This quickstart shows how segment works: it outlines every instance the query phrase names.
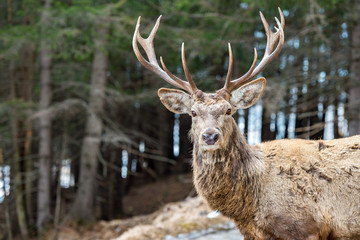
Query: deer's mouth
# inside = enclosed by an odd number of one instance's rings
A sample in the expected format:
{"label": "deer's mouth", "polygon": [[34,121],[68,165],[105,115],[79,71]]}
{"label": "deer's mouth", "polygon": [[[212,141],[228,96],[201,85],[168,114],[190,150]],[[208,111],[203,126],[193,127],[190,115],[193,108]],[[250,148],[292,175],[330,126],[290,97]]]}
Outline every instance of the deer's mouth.
{"label": "deer's mouth", "polygon": [[200,146],[201,148],[201,150],[206,151],[215,151],[219,149],[220,147],[220,145],[218,144],[210,145],[206,145],[204,144]]}

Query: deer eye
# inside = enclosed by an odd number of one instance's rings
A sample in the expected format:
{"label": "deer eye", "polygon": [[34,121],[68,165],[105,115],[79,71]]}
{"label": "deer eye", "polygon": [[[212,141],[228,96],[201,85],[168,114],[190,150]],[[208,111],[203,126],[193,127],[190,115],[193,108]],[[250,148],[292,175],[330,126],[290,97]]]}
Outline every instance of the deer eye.
{"label": "deer eye", "polygon": [[231,115],[231,109],[230,108],[226,111],[226,115]]}
{"label": "deer eye", "polygon": [[195,111],[191,111],[192,116],[195,117],[197,116],[197,113]]}

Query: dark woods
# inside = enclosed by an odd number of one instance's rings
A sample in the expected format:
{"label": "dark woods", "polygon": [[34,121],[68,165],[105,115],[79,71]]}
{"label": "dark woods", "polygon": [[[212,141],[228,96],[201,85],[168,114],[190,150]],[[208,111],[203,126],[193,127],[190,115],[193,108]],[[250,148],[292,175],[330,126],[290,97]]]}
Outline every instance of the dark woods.
{"label": "dark woods", "polygon": [[258,12],[262,11],[265,16],[277,16],[277,7],[281,6],[286,20],[285,45],[279,56],[262,74],[267,80],[267,87],[260,103],[248,110],[238,112],[234,117],[252,144],[278,138],[303,138],[307,139],[336,138],[360,133],[359,95],[360,91],[360,65],[359,50],[360,46],[359,1],[333,1],[309,0],[300,5],[295,1],[279,1],[275,4],[268,1],[179,1],[62,1],[9,0],[0,2],[0,129],[0,213],[0,238],[11,239],[19,234],[23,238],[39,234],[66,221],[85,223],[95,220],[124,217],[126,206],[122,201],[129,191],[145,183],[156,181],[170,175],[189,172],[192,146],[188,137],[191,122],[189,117],[173,115],[161,105],[156,93],[165,83],[139,64],[132,50],[131,41],[138,16],[143,16],[141,31],[146,38],[157,16],[164,15],[155,42],[158,57],[163,56],[168,68],[177,75],[182,76],[180,53],[181,41],[187,45],[187,63],[193,78],[201,90],[212,91],[222,86],[226,74],[228,61],[227,42],[231,42],[235,61],[233,77],[241,76],[248,69],[253,57],[251,48],[256,47],[262,57],[266,42]]}

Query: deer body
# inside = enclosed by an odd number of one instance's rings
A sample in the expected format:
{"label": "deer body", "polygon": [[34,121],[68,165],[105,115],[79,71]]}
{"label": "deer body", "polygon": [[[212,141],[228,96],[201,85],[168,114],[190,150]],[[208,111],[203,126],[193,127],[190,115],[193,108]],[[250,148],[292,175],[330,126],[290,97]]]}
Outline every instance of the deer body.
{"label": "deer body", "polygon": [[[232,140],[222,153],[211,154],[202,152],[195,143],[193,155],[194,183],[197,190],[206,200],[211,207],[218,210],[233,220],[246,239],[360,239],[360,136],[338,140],[324,141],[290,140],[277,140],[253,146],[248,145],[237,129],[231,135]],[[234,121],[232,127],[237,128]]]}
{"label": "deer body", "polygon": [[[231,80],[233,63],[231,48],[229,43],[229,67],[224,87],[214,93],[205,93],[198,89],[191,77],[186,65],[184,43],[182,47],[182,62],[187,81],[183,81],[169,72],[161,58],[162,69],[156,58],[153,43],[160,22],[159,18],[148,38],[142,38],[139,33],[140,17],[137,23],[133,39],[133,49],[140,63],[169,83],[188,92],[175,89],[161,88],[158,92],[161,101],[168,110],[180,114],[188,114],[193,117],[190,135],[194,144],[193,157],[194,184],[199,194],[203,196],[211,207],[231,218],[244,235],[246,240],[275,239],[291,240],[316,239],[360,239],[360,136],[330,141],[278,140],[253,146],[249,146],[237,127],[232,115],[239,109],[246,109],[256,103],[263,93],[267,81],[263,77],[253,80],[279,53],[284,43],[284,32],[285,20],[279,8],[281,22],[275,17],[277,23],[276,32],[272,32],[264,16],[260,13],[267,37],[266,48],[262,60],[257,64],[257,53],[255,48],[253,62],[248,72],[238,79]],[[146,52],[148,60],[143,57],[138,47],[138,42]]]}

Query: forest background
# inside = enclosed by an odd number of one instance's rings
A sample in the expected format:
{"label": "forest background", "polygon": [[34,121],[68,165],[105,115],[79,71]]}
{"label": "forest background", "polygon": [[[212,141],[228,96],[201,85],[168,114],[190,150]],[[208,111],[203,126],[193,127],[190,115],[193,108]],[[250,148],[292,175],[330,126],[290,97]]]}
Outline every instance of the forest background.
{"label": "forest background", "polygon": [[0,5],[0,239],[35,237],[69,219],[79,224],[95,221],[126,217],[126,207],[122,200],[129,192],[145,183],[158,181],[169,176],[191,172],[191,143],[188,137],[191,121],[190,116],[173,115],[161,105],[157,95],[157,89],[168,85],[138,63],[131,46],[133,34],[138,16],[142,16],[141,34],[147,37],[158,15],[164,15],[155,42],[157,56],[163,56],[170,70],[183,78],[179,52],[182,41],[186,46],[188,67],[199,88],[206,91],[213,91],[222,87],[227,71],[228,60],[227,43],[231,42],[235,61],[234,78],[246,72],[252,62],[254,46],[258,51],[260,60],[265,49],[266,39],[259,15],[261,10],[272,26],[275,22],[274,17],[279,17],[277,7],[281,7],[286,20],[284,49],[261,75],[267,78],[267,87],[260,102],[248,110],[242,110],[234,115],[240,129],[247,137],[250,144],[281,138],[327,139],[344,137],[360,133],[360,0],[280,0],[276,1],[256,0],[154,0],[119,1],[108,0],[2,0]]}

